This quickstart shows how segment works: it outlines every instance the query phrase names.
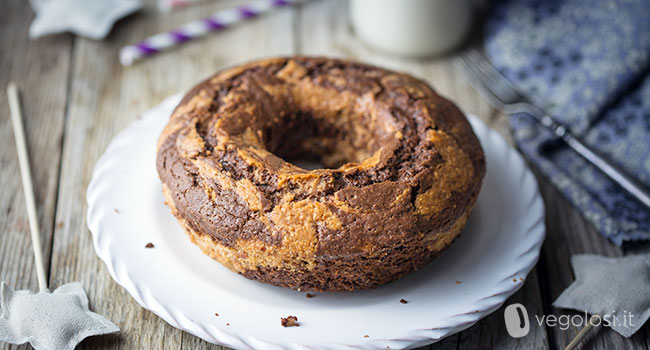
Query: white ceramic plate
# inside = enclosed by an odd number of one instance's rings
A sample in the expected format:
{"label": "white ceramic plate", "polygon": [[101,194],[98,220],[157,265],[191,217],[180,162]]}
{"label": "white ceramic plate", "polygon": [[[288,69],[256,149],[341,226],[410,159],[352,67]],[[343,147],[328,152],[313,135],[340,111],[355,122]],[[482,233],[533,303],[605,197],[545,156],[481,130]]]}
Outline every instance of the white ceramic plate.
{"label": "white ceramic plate", "polygon": [[[240,349],[396,349],[422,346],[467,328],[496,309],[522,285],[522,281],[536,263],[545,234],[543,204],[534,178],[517,152],[511,148],[501,136],[474,117],[469,118],[486,154],[488,169],[476,207],[463,233],[443,255],[423,269],[404,278],[374,290],[349,293],[322,293],[308,300],[302,293],[249,280],[227,269],[201,252],[188,238],[164,204],[159,180],[155,168],[156,140],[181,96],[172,96],[142,116],[114,139],[97,163],[87,192],[88,210],[87,220],[97,254],[106,264],[111,276],[131,294],[139,304],[155,313],[172,325],[209,341]],[[283,328],[279,318],[294,315],[299,318],[300,326]],[[156,245],[152,250],[144,247],[149,241]],[[405,298],[409,304],[399,303]]]}

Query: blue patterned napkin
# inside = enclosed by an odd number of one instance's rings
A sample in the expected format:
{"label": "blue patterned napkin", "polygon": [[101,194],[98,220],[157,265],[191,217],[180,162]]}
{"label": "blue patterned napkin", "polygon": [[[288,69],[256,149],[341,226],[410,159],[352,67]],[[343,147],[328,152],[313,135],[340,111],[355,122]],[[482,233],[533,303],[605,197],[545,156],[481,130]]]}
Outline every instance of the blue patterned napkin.
{"label": "blue patterned napkin", "polygon": [[[487,22],[485,46],[487,56],[507,78],[517,85],[532,101],[570,129],[572,133],[612,160],[620,167],[650,187],[650,0],[513,0],[497,2]],[[528,114],[511,115],[510,125],[519,148],[532,163],[611,241],[619,246],[625,242],[650,239],[650,212],[595,168],[561,142],[557,142],[552,134],[541,126]]]}

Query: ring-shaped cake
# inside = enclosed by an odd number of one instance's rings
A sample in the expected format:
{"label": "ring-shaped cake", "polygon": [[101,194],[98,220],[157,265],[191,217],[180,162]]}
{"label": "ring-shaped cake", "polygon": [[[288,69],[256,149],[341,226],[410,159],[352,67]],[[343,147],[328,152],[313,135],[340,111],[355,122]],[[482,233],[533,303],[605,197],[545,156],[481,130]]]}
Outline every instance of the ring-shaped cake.
{"label": "ring-shaped cake", "polygon": [[[157,167],[167,204],[193,241],[207,254],[231,269],[251,279],[300,290],[323,291],[349,291],[369,288],[392,281],[427,264],[454,241],[465,225],[477,198],[485,171],[484,156],[480,145],[463,113],[452,103],[438,95],[424,82],[408,75],[354,62],[325,58],[292,57],[266,59],[223,70],[192,89],[175,109],[158,142]],[[308,170],[295,165],[301,159],[318,160],[323,168]]]}

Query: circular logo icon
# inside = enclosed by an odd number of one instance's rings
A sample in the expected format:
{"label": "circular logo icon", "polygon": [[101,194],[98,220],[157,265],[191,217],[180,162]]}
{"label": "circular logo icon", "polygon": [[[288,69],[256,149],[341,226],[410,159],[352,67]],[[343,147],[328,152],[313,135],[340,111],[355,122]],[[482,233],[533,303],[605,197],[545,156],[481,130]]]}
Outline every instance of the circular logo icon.
{"label": "circular logo icon", "polygon": [[526,308],[521,304],[517,303],[509,305],[505,308],[504,315],[505,323],[507,331],[512,338],[518,338],[526,336],[529,332],[530,326],[528,314]]}

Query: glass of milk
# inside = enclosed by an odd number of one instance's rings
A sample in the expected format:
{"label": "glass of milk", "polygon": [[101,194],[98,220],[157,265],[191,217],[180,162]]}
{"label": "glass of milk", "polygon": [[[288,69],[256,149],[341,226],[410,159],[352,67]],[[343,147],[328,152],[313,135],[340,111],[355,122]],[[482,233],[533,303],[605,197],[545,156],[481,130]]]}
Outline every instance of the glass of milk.
{"label": "glass of milk", "polygon": [[458,47],[464,40],[471,30],[472,18],[474,10],[474,0],[350,0],[350,7],[351,22],[356,33],[363,41],[379,50],[390,53],[407,56],[428,56],[445,54]]}

